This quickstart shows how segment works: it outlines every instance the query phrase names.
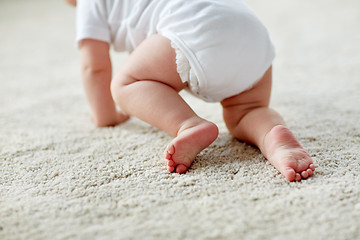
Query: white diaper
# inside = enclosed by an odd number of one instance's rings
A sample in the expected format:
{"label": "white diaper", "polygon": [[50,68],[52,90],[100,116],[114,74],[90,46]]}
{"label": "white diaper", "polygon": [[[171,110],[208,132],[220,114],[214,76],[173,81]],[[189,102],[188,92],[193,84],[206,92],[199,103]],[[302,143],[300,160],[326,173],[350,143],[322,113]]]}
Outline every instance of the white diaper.
{"label": "white diaper", "polygon": [[198,79],[191,67],[189,62],[185,55],[183,53],[176,45],[174,42],[171,42],[171,46],[174,48],[176,53],[176,57],[177,71],[182,81],[182,82],[187,83],[187,88],[188,92],[199,98],[203,99],[203,100],[212,102],[216,101],[215,99],[211,99],[211,98],[207,96],[203,96],[200,94],[199,83]]}
{"label": "white diaper", "polygon": [[191,93],[208,102],[218,102],[241,93],[249,89],[261,78],[271,65],[275,54],[274,47],[265,26],[252,10],[242,1],[237,0],[205,1],[191,1],[193,6],[191,8],[182,1],[175,2],[179,5],[174,5],[163,15],[159,24],[159,34],[169,39],[176,53],[177,70],[183,82],[186,82]]}
{"label": "white diaper", "polygon": [[[196,75],[184,53],[178,48],[174,42],[171,42],[171,45],[174,49],[176,53],[176,59],[177,71],[183,83],[187,83],[187,87],[186,90],[193,95],[207,102],[219,102],[226,98],[233,96],[249,89],[260,79],[253,79],[251,83],[247,78],[247,85],[244,85],[244,80],[242,83],[238,83],[239,79],[233,79],[225,81],[226,86],[218,87],[216,90],[208,91],[204,94],[200,86],[199,80]],[[274,56],[274,51],[272,47],[267,65],[269,66]],[[208,82],[207,84],[201,84],[204,85],[214,85]],[[222,79],[215,79],[220,82],[222,82]],[[207,80],[214,80],[214,78],[211,78]],[[264,69],[265,71],[268,69]],[[224,76],[226,75],[224,72]]]}

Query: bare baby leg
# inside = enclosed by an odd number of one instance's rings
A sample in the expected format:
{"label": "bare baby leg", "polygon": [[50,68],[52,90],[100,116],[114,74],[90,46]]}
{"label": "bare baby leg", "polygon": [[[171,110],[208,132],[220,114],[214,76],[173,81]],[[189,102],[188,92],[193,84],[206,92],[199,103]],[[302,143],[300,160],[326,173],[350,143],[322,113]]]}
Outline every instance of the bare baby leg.
{"label": "bare baby leg", "polygon": [[130,56],[114,78],[111,87],[113,97],[115,101],[121,108],[125,112],[151,124],[156,127],[165,131],[174,137],[165,150],[165,158],[170,172],[185,173],[197,155],[217,138],[218,132],[216,125],[197,116],[181,97],[178,92],[185,87],[178,74],[176,68],[175,52],[171,45],[169,40],[159,35],[153,35],[142,42]]}
{"label": "bare baby leg", "polygon": [[228,128],[232,135],[238,139],[257,146],[273,166],[277,169],[290,181],[298,181],[308,178],[312,173],[316,169],[310,156],[301,146],[289,129],[285,127],[285,124],[281,116],[276,112],[268,107],[270,98],[272,76],[271,75],[271,67],[265,74],[262,79],[249,90],[235,96],[226,99],[222,101],[224,119]]}

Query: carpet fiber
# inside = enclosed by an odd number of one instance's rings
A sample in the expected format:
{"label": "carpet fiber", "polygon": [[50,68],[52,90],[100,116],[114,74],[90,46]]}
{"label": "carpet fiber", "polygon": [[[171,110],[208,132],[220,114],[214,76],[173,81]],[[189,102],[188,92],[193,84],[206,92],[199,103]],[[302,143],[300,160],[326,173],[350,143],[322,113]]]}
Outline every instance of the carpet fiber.
{"label": "carpet fiber", "polygon": [[[255,9],[269,28],[278,53],[274,63],[274,77],[272,107],[279,111],[304,147],[314,159],[317,167],[314,176],[305,181],[289,183],[262,157],[258,150],[231,137],[223,124],[220,104],[209,104],[183,93],[184,97],[198,114],[216,123],[220,130],[219,138],[198,156],[189,171],[183,175],[168,173],[162,160],[162,151],[171,139],[168,135],[134,118],[119,127],[96,129],[89,119],[89,112],[81,86],[79,54],[74,43],[74,10],[61,1],[27,0],[0,1],[0,239],[265,239],[360,239],[360,27],[360,2],[356,0],[318,0],[310,1],[292,0],[248,0],[249,4]],[[127,54],[113,54],[114,69],[118,68]]]}

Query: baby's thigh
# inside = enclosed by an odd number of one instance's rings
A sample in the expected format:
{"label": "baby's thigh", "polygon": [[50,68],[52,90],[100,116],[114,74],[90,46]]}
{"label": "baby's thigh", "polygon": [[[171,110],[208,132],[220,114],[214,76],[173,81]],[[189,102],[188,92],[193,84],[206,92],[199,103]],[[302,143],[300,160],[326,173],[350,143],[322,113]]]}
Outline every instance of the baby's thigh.
{"label": "baby's thigh", "polygon": [[[171,41],[163,36],[157,35],[153,35],[146,39],[131,53],[129,57],[119,70],[117,75],[120,81],[126,81],[121,84],[130,84],[136,81],[156,81],[167,85],[178,91],[182,90],[185,87],[177,71],[175,50],[171,46]],[[129,76],[126,78],[119,77],[119,76]]]}
{"label": "baby's thigh", "polygon": [[256,108],[263,107],[268,107],[270,100],[271,91],[272,75],[272,68],[270,67],[265,73],[261,79],[251,88],[239,94],[225,99],[221,102],[223,109],[224,120],[230,124],[235,124],[247,113],[251,110]]}

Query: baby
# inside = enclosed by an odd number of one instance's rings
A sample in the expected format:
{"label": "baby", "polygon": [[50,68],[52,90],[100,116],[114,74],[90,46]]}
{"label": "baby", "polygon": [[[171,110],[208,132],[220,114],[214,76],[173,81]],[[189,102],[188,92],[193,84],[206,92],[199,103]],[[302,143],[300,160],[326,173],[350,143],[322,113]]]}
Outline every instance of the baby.
{"label": "baby", "polygon": [[[81,52],[83,84],[95,124],[100,127],[117,125],[127,120],[131,116],[135,116],[172,135],[174,139],[169,143],[164,152],[168,171],[182,174],[186,172],[198,154],[212,143],[218,137],[218,129],[216,125],[198,116],[178,94],[181,90],[186,89],[196,96],[210,102],[220,102],[223,109],[223,117],[229,131],[235,138],[258,147],[271,164],[290,181],[299,181],[312,175],[315,167],[311,158],[285,124],[281,116],[269,107],[272,77],[272,62],[275,55],[273,46],[266,28],[253,11],[241,0],[200,0],[194,1],[172,0],[65,0],[77,8],[77,41]],[[109,52],[110,45],[117,51],[127,51],[132,53],[113,78]]]}

